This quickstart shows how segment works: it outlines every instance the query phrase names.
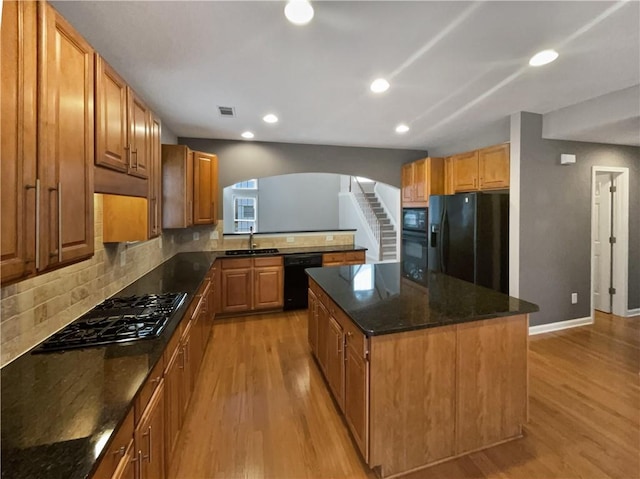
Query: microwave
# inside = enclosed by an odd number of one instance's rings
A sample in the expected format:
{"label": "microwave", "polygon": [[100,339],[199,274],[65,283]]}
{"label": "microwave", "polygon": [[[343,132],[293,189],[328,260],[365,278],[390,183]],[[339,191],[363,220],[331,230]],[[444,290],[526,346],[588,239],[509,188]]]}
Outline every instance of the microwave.
{"label": "microwave", "polygon": [[427,230],[428,212],[427,208],[403,208],[402,213],[403,218],[402,221],[402,230],[409,232],[418,232],[427,234]]}

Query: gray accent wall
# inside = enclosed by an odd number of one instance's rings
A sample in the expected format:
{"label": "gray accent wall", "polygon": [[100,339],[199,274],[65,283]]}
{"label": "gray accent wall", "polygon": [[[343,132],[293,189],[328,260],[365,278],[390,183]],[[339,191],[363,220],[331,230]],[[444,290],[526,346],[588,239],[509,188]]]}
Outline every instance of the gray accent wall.
{"label": "gray accent wall", "polygon": [[401,186],[401,164],[426,157],[427,151],[318,145],[205,139],[184,138],[180,137],[178,143],[187,145],[194,150],[215,153],[219,160],[220,188],[251,178],[262,178],[294,173],[308,173],[312,172],[333,173],[366,177],[397,187]]}
{"label": "gray accent wall", "polygon": [[[531,315],[531,325],[545,324],[590,316],[591,233],[591,179],[593,166],[609,166],[629,168],[629,260],[628,309],[640,308],[640,148],[636,147],[547,139],[542,139],[542,115],[522,112],[521,116],[520,195],[520,272],[519,297],[540,305],[540,312]],[[577,163],[570,166],[560,165],[559,160],[562,153],[577,155]],[[578,292],[578,304],[572,305],[570,299],[571,292]]]}

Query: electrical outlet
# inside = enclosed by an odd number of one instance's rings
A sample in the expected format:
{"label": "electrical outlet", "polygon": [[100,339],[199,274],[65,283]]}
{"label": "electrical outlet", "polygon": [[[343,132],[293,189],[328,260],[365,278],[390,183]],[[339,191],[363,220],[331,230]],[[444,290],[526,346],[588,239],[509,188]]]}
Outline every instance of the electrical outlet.
{"label": "electrical outlet", "polygon": [[122,267],[126,265],[126,250],[123,250],[120,254],[120,266]]}
{"label": "electrical outlet", "polygon": [[571,294],[571,303],[573,304],[577,304],[578,302],[578,293],[576,292]]}
{"label": "electrical outlet", "polygon": [[326,237],[326,241],[333,241],[333,235],[327,235]]}
{"label": "electrical outlet", "polygon": [[217,230],[215,230],[210,233],[210,239],[215,240],[219,239],[219,234]]}
{"label": "electrical outlet", "polygon": [[286,239],[287,242],[289,243],[293,243],[295,240],[296,239],[292,236],[288,236]]}
{"label": "electrical outlet", "polygon": [[194,241],[198,241],[200,236],[199,233],[200,232],[194,232],[193,235],[193,239]]}
{"label": "electrical outlet", "polygon": [[163,240],[162,236],[159,236],[158,241],[158,248],[161,249],[162,249],[163,245]]}

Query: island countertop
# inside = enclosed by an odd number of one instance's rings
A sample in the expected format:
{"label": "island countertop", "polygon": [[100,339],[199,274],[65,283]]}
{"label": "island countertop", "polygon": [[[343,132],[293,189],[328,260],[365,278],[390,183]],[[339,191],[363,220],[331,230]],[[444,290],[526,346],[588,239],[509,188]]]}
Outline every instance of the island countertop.
{"label": "island countertop", "polygon": [[307,273],[353,321],[368,337],[500,317],[527,314],[538,311],[538,306],[529,302],[437,272],[428,272],[425,283],[415,283],[401,276],[400,262],[306,269]]}

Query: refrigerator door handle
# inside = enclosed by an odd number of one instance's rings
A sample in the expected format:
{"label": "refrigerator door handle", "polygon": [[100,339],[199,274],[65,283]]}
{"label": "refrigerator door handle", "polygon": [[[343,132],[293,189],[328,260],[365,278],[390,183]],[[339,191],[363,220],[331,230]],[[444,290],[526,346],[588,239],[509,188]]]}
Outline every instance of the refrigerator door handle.
{"label": "refrigerator door handle", "polygon": [[447,266],[445,263],[445,253],[444,249],[447,243],[448,239],[448,212],[444,208],[441,224],[441,238],[439,250],[440,254],[440,261],[441,271],[446,274],[447,270]]}

